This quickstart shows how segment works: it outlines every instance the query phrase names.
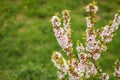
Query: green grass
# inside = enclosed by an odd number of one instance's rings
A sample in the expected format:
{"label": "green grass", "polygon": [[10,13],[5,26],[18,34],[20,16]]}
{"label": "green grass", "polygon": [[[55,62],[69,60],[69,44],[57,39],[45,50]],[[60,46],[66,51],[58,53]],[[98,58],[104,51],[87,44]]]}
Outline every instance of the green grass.
{"label": "green grass", "polygon": [[[79,1],[73,0],[0,0],[0,80],[58,80],[56,72],[56,69],[51,61],[51,56],[53,51],[57,50],[64,54],[62,50],[55,39],[50,20],[51,18],[56,12],[61,13],[62,10],[67,9],[71,10],[71,20],[73,32],[72,37],[75,45],[76,40],[82,40],[83,35],[86,28],[85,21],[86,14],[83,8],[84,6],[90,2],[90,0],[77,0]],[[105,25],[110,21],[108,20],[112,20],[115,13],[119,8],[120,10],[120,0],[98,0],[98,3],[99,9],[97,21],[98,21],[96,27],[100,28],[101,27]],[[113,71],[113,65],[116,58],[120,59],[120,51],[119,46],[120,48],[120,29],[118,29],[116,36],[110,44],[108,50],[104,53],[99,61],[104,71],[108,71],[108,73],[112,73],[110,72]],[[115,80],[112,77],[111,80]]]}

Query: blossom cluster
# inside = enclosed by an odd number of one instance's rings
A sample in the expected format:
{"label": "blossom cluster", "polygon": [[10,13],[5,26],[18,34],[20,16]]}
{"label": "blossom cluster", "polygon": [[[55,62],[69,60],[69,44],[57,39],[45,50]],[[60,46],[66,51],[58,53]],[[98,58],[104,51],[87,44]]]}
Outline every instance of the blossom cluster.
{"label": "blossom cluster", "polygon": [[101,75],[100,79],[105,80],[109,80],[109,75],[106,73],[102,73],[102,77]]}
{"label": "blossom cluster", "polygon": [[69,67],[66,61],[59,52],[54,52],[52,57],[52,61],[57,68],[58,70],[58,76],[60,79],[64,78],[67,73],[67,72],[69,69]]}
{"label": "blossom cluster", "polygon": [[111,41],[113,36],[114,36],[113,33],[117,30],[120,23],[120,16],[117,12],[117,14],[115,14],[114,20],[108,25],[106,25],[101,33],[101,35],[100,35],[102,39],[102,41],[106,42],[107,43]]}
{"label": "blossom cluster", "polygon": [[84,47],[83,47],[82,43],[79,43],[78,41],[76,49],[78,51],[78,55],[80,62],[81,66],[85,68],[82,69],[86,72],[83,73],[86,73],[85,77],[87,78],[91,78],[89,77],[93,74],[96,75],[97,74],[97,70],[95,66],[92,62],[89,61],[89,58],[92,56],[89,54],[85,53]]}
{"label": "blossom cluster", "polygon": [[91,3],[86,6],[86,12],[91,12],[96,13],[98,11],[98,7],[97,7],[95,2]]}
{"label": "blossom cluster", "polygon": [[[86,39],[85,46],[81,43],[78,40],[77,44],[76,49],[78,53],[77,58],[73,52],[73,45],[71,37],[70,13],[69,12],[71,11],[67,10],[63,10],[62,14],[63,16],[61,20],[57,15],[56,15],[52,17],[51,22],[52,20],[53,29],[56,38],[59,44],[66,53],[67,53],[68,59],[65,59],[62,55],[62,54],[58,52],[54,52],[52,57],[52,61],[57,68],[58,70],[58,75],[59,79],[64,80],[64,79],[66,80],[66,76],[68,80],[77,80],[92,79],[97,77],[98,78],[102,80],[109,80],[109,76],[107,73],[103,72],[102,71],[102,70],[98,64],[98,60],[100,57],[103,51],[105,51],[107,48],[108,43],[111,41],[114,35],[114,34],[118,28],[118,27],[120,23],[120,14],[118,13],[116,13],[114,18],[112,22],[108,25],[107,25],[102,29],[95,30],[94,25],[95,27],[95,20],[96,14],[98,10],[98,7],[97,7],[95,2],[91,3],[86,6],[86,12],[88,12],[88,17],[86,17],[86,27],[87,25],[86,34]],[[114,76],[120,77],[120,66],[116,61],[115,73],[114,71]]]}
{"label": "blossom cluster", "polygon": [[52,19],[52,24],[54,28],[53,30],[54,30],[56,38],[59,44],[63,49],[64,50],[67,52],[67,55],[71,55],[72,49],[71,35],[70,21],[70,15],[68,10],[65,10],[62,12],[63,16],[63,20],[64,18],[63,22],[63,26],[65,27],[61,27],[62,25],[61,26],[61,21],[58,16],[53,16]]}
{"label": "blossom cluster", "polygon": [[120,78],[120,61],[118,60],[116,60],[115,65],[115,72],[112,74],[118,78]]}
{"label": "blossom cluster", "polygon": [[98,8],[95,4],[94,2],[93,4],[91,3],[86,6],[86,10],[89,14],[88,18],[87,16],[86,19],[86,23],[87,27],[86,32],[86,51],[88,51],[91,55],[94,60],[98,60],[100,56],[101,50],[100,44],[101,44],[99,40],[96,40],[96,36],[94,28],[94,24],[95,24],[94,18],[98,10]]}

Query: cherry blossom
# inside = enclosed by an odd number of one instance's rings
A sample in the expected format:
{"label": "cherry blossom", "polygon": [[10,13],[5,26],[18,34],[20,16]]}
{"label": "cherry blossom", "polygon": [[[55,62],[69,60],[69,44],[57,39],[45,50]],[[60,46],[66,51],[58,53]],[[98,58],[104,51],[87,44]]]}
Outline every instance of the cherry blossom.
{"label": "cherry blossom", "polygon": [[[84,45],[78,41],[76,46],[76,50],[78,53],[76,56],[74,53],[75,51],[73,51],[73,45],[71,37],[71,32],[72,34],[70,22],[71,20],[70,15],[70,11],[68,10],[63,10],[62,13],[62,19],[61,19],[57,16],[53,16],[51,20],[52,21],[53,29],[54,33],[59,45],[60,45],[63,50],[67,55],[67,57],[69,58],[65,59],[60,52],[54,52],[52,56],[52,61],[57,69],[58,69],[57,74],[58,72],[58,78],[62,80],[66,80],[66,75],[68,80],[84,80],[93,78],[93,76],[101,79],[102,80],[109,80],[109,76],[108,74],[103,72],[98,63],[98,59],[102,56],[102,52],[106,51],[107,49],[108,43],[111,42],[114,36],[114,34],[118,29],[120,22],[120,14],[118,13],[116,13],[113,20],[107,25],[101,29],[95,30],[94,25],[95,27],[95,20],[96,14],[98,10],[98,7],[97,7],[95,2],[91,3],[86,6],[86,12],[88,12],[88,16],[86,18],[86,39]],[[114,71],[115,69],[114,76],[118,78],[118,80],[120,79],[120,65],[119,61],[116,61]]]}

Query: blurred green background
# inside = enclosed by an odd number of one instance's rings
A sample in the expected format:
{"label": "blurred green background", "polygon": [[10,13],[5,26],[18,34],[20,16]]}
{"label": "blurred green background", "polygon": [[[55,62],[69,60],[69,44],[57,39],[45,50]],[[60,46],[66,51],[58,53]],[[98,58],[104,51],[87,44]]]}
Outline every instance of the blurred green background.
{"label": "blurred green background", "polygon": [[[51,57],[52,53],[54,50],[60,51],[63,55],[64,53],[61,48],[58,44],[53,32],[52,27],[50,20],[53,15],[57,12],[61,14],[61,10],[67,9],[71,10],[71,27],[73,31],[72,37],[74,45],[74,49],[76,45],[77,44],[75,44],[77,40],[83,41],[82,37],[84,37],[84,33],[86,28],[85,20],[86,14],[85,10],[83,8],[92,0],[0,0],[0,80],[58,80],[56,72],[56,69],[51,61]],[[116,35],[113,40],[109,45],[109,47],[105,53],[104,51],[104,53],[99,61],[101,63],[99,63],[103,69],[103,71],[107,71],[110,75],[113,70],[113,65],[116,58],[120,59],[120,28],[119,28]],[[99,28],[106,25],[109,21],[110,20],[112,20],[114,15],[120,7],[120,0],[98,0],[99,12],[98,12],[96,28]],[[113,77],[109,80],[114,80]]]}

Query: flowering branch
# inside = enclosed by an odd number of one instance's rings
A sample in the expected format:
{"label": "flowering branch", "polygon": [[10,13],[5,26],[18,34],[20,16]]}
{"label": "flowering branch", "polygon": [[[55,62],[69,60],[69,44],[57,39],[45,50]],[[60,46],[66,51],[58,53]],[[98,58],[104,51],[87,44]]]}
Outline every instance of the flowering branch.
{"label": "flowering branch", "polygon": [[[52,17],[52,19],[53,31],[55,32],[55,36],[59,44],[66,53],[68,57],[68,59],[66,59],[58,52],[54,52],[52,58],[53,63],[54,63],[58,70],[58,75],[59,79],[64,80],[66,80],[66,77],[67,76],[69,80],[84,80],[88,79],[92,80],[95,78],[99,78],[102,80],[109,80],[109,75],[106,73],[102,72],[102,68],[101,70],[100,67],[97,63],[98,63],[98,59],[99,59],[102,53],[102,52],[106,50],[109,42],[112,41],[114,34],[118,28],[118,27],[120,23],[120,13],[116,13],[114,18],[112,22],[111,22],[102,29],[95,30],[94,28],[95,24],[95,20],[96,14],[98,10],[98,7],[97,7],[95,2],[92,2],[86,6],[86,12],[88,12],[88,17],[86,17],[86,23],[87,27],[86,32],[86,47],[82,46],[84,45],[78,41],[77,44],[76,49],[78,53],[78,59],[74,56],[73,49],[72,45],[73,45],[71,37],[70,15],[69,10],[63,10],[62,15],[63,15],[62,19],[64,20],[61,22],[61,19],[57,16],[56,15]],[[116,63],[115,70],[114,74],[118,79],[119,80],[120,76],[120,65],[117,61]],[[62,26],[63,24],[63,28]]]}
{"label": "flowering branch", "polygon": [[63,23],[64,27],[61,27],[61,22],[59,18],[60,17],[54,16],[52,18],[52,24],[54,28],[53,31],[54,29],[55,35],[59,44],[63,49],[63,50],[67,52],[67,54],[69,57],[72,56],[72,51],[73,51],[71,38],[71,34],[70,21],[70,16],[68,15],[70,15],[68,10],[65,10],[62,12],[63,16],[63,21],[64,19]]}

